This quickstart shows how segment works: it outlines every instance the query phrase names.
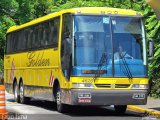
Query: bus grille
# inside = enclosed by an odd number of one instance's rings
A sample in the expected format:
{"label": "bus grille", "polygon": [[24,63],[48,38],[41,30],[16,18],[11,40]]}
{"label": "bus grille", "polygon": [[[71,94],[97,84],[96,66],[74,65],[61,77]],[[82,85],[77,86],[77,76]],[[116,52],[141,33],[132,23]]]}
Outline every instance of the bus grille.
{"label": "bus grille", "polygon": [[130,87],[130,84],[95,84],[96,87],[101,88],[126,88]]}

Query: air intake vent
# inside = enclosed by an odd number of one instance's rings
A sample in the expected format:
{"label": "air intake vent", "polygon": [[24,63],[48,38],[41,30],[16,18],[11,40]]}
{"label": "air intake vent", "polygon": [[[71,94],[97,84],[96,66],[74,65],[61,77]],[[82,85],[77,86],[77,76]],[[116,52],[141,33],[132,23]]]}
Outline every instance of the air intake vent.
{"label": "air intake vent", "polygon": [[96,87],[101,88],[126,88],[130,87],[130,84],[95,84]]}
{"label": "air intake vent", "polygon": [[96,87],[105,88],[110,88],[111,86],[111,84],[95,84]]}
{"label": "air intake vent", "polygon": [[128,88],[130,85],[131,84],[115,84],[115,88]]}

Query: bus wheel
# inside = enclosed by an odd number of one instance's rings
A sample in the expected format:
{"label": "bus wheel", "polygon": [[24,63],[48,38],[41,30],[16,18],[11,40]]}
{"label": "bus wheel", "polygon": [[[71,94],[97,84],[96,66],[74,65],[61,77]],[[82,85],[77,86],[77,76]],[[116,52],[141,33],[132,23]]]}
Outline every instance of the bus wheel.
{"label": "bus wheel", "polygon": [[127,105],[114,105],[114,110],[115,108],[116,113],[121,115],[125,113],[127,108]]}
{"label": "bus wheel", "polygon": [[30,100],[30,98],[24,96],[24,87],[23,82],[20,82],[20,89],[19,87],[20,95],[20,103],[25,104],[23,103],[28,103]]}
{"label": "bus wheel", "polygon": [[15,102],[18,102],[19,104],[20,100],[19,93],[17,82],[15,82],[14,85],[14,98]]}
{"label": "bus wheel", "polygon": [[58,112],[63,113],[67,111],[67,106],[65,104],[61,103],[61,98],[60,87],[58,86],[56,93],[56,98],[57,110]]}

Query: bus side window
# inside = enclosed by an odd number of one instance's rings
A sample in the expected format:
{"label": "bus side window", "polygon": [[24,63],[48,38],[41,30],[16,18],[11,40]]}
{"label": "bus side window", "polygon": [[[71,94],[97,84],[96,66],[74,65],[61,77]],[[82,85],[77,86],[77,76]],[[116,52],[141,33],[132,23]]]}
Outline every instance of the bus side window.
{"label": "bus side window", "polygon": [[27,37],[28,35],[27,39],[28,37],[27,42],[27,49],[31,49],[32,45],[31,42],[32,44],[32,37],[33,31],[30,27],[27,31],[28,31],[28,33]]}
{"label": "bus side window", "polygon": [[7,54],[11,53],[12,47],[11,40],[12,42],[12,35],[13,37],[12,33],[8,34],[7,33],[7,38],[6,51],[5,50],[6,54]]}
{"label": "bus side window", "polygon": [[20,51],[23,50],[21,51],[26,50],[26,41],[25,30],[21,30],[23,31],[19,31],[19,44],[18,48]]}
{"label": "bus side window", "polygon": [[41,38],[41,46],[44,47],[48,44],[47,43],[45,39],[45,34],[46,36],[45,32],[46,34],[45,27],[44,23],[41,23],[41,25],[39,29],[39,33],[41,33],[41,35],[39,34]]}
{"label": "bus side window", "polygon": [[70,79],[72,63],[72,51],[71,47],[72,49],[72,45],[71,32],[72,34],[71,27],[71,16],[70,14],[66,14],[64,15],[63,16],[63,20],[62,33],[61,48],[61,61],[62,69],[63,73],[67,80],[69,80]]}
{"label": "bus side window", "polygon": [[58,17],[54,19],[49,22],[49,39],[48,44],[50,45],[54,45],[54,47],[58,47],[58,40],[59,30],[60,18]]}
{"label": "bus side window", "polygon": [[49,22],[49,39],[48,43],[49,45],[53,45],[53,38],[56,36],[53,36],[54,26],[54,21],[53,20]]}
{"label": "bus side window", "polygon": [[34,27],[32,39],[32,46],[33,48],[37,48],[38,47],[38,43],[36,42],[38,41],[37,38],[37,33],[38,35],[37,31],[38,32],[36,27]]}
{"label": "bus side window", "polygon": [[53,42],[56,46],[55,47],[59,46],[58,45],[59,33],[60,17],[59,17],[54,20],[54,25],[53,34],[52,32],[53,36],[56,36],[54,37],[53,38]]}
{"label": "bus side window", "polygon": [[43,48],[44,47],[43,40],[43,25],[41,24],[39,24],[38,29],[38,34],[37,38],[39,41],[40,46]]}
{"label": "bus side window", "polygon": [[21,31],[18,31],[17,33],[17,37],[16,44],[17,48],[16,52],[20,51],[21,49],[21,42],[22,44],[21,37]]}
{"label": "bus side window", "polygon": [[48,31],[49,24],[47,23],[43,23],[44,30],[43,33],[43,40],[42,38],[43,44],[44,46],[48,46],[48,40],[49,36],[48,38],[49,30]]}
{"label": "bus side window", "polygon": [[35,26],[33,31],[32,42],[32,49],[33,49],[36,48],[34,49],[40,48],[40,39],[38,37],[38,26]]}
{"label": "bus side window", "polygon": [[24,47],[25,45],[25,50],[27,50],[27,45],[28,35],[29,33],[27,29],[25,29],[24,32],[24,37],[26,42],[23,44],[25,44]]}
{"label": "bus side window", "polygon": [[13,44],[12,42],[13,48],[12,52],[16,52],[18,48],[18,33],[16,32],[14,33],[12,34],[14,34],[13,41],[12,40]]}

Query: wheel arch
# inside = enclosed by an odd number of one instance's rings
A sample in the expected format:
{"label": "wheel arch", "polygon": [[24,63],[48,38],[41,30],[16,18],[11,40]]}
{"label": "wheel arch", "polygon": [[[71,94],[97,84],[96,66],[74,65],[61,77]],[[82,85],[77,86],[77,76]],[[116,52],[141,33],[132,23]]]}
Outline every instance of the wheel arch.
{"label": "wheel arch", "polygon": [[55,101],[56,93],[59,86],[60,88],[60,83],[57,77],[54,81],[53,86],[52,93],[53,91],[53,97],[55,98],[53,98]]}
{"label": "wheel arch", "polygon": [[22,82],[23,84],[23,81],[22,77],[20,77],[18,86],[20,89],[20,83]]}
{"label": "wheel arch", "polygon": [[14,77],[12,87],[13,93],[14,91],[14,84],[17,83],[17,79],[18,78]]}

